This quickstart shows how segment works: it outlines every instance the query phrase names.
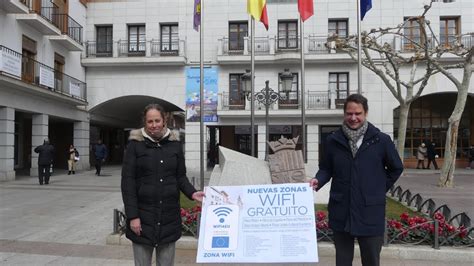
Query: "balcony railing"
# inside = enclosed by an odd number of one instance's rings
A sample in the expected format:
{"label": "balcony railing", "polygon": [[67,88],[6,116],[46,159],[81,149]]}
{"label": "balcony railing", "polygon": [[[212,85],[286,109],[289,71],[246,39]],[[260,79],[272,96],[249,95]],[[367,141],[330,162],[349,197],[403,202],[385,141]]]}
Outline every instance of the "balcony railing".
{"label": "balcony railing", "polygon": [[[185,40],[176,40],[171,42],[161,43],[160,40],[154,40],[148,41],[144,40],[140,41],[118,40],[120,41],[110,41],[106,42],[88,41],[85,42],[85,58],[112,57],[174,57],[178,56],[183,57],[185,56]],[[177,59],[169,59],[172,61]]]}
{"label": "balcony railing", "polygon": [[229,110],[245,110],[245,105],[246,103],[245,98],[243,95],[239,97],[240,98],[234,100],[230,98],[230,96],[228,92],[222,92],[221,95],[221,99],[222,109]]}
{"label": "balcony railing", "polygon": [[139,56],[145,56],[146,54],[146,42],[144,41],[135,41],[123,40],[119,40],[118,43],[118,56],[124,56],[128,57]]}
{"label": "balcony railing", "polygon": [[[346,98],[342,94],[338,96],[336,92],[332,93],[329,91],[315,91],[307,90],[305,96],[305,108],[308,110],[314,110],[321,109],[325,110],[334,109],[340,109]],[[249,110],[248,101],[244,96],[240,96],[233,100],[229,95],[229,92],[220,92],[220,110]],[[277,109],[281,110],[285,109],[300,109],[300,101],[301,97],[299,94],[297,100],[295,95],[288,95],[290,100],[286,100],[286,96],[282,94],[283,98],[270,106],[270,109],[274,110]],[[255,100],[255,110],[264,110],[265,106]],[[296,91],[291,93],[296,94]]]}
{"label": "balcony railing", "polygon": [[161,56],[166,56],[168,55],[175,56],[179,54],[179,41],[174,41],[170,42],[162,43],[158,40],[152,40],[151,42],[150,40],[151,51],[151,55],[154,56],[158,55]]}
{"label": "balcony railing", "polygon": [[[270,39],[267,37],[255,37],[255,54],[269,54],[270,50]],[[248,49],[250,53],[251,51],[251,46],[249,42]]]}
{"label": "balcony railing", "polygon": [[472,33],[470,34],[461,36],[461,43],[464,47],[469,48],[474,46],[474,33]]}
{"label": "balcony railing", "polygon": [[67,14],[61,14],[59,7],[50,1],[46,0],[41,1],[41,6],[40,10],[34,9],[34,6],[30,0],[21,1],[30,8],[30,10],[38,14],[59,29],[60,29],[61,33],[67,35],[80,44],[82,44],[82,27],[80,24]]}
{"label": "balcony railing", "polygon": [[99,42],[99,43],[92,41],[87,41],[86,43],[85,41],[86,55],[88,57],[112,57],[113,55],[113,43],[111,42]]}
{"label": "balcony railing", "polygon": [[330,107],[330,95],[329,91],[308,91],[306,96],[307,98],[307,103],[306,105],[307,109],[329,109]]}
{"label": "balcony railing", "polygon": [[[62,28],[61,26],[60,29],[61,29],[63,34],[66,34],[80,44],[82,44],[82,26],[76,21],[73,18],[66,14],[59,14],[60,19],[59,20],[63,22],[67,21],[65,26],[64,24]],[[68,29],[67,30],[67,31],[64,30]]]}
{"label": "balcony railing", "polygon": [[327,37],[323,37],[311,35],[308,38],[308,49],[310,53],[318,53],[325,54],[330,53],[330,48],[329,48],[327,43],[328,43]]}
{"label": "balcony railing", "polygon": [[[277,39],[273,36],[267,37],[255,37],[255,55],[274,55],[278,53],[293,52],[299,52],[300,48],[299,39],[295,39],[297,37]],[[308,35],[305,39],[303,50],[305,54],[323,54],[346,53],[336,48],[336,43],[333,41],[329,41],[327,36]],[[249,55],[251,52],[250,38],[245,36],[243,50],[231,50],[228,37],[224,37],[218,40],[218,55]],[[411,52],[415,50],[413,45],[408,39],[396,36],[391,39],[385,40],[389,43],[392,43],[394,50],[402,52]],[[474,47],[474,34],[466,34],[445,43],[445,46],[460,44],[466,48]],[[428,41],[430,48],[432,48],[439,43],[440,37],[436,39],[430,36]],[[356,46],[355,42],[351,41],[351,46]]]}
{"label": "balcony railing", "polygon": [[3,53],[1,65],[9,66],[2,69],[0,69],[0,74],[7,76],[18,78],[24,82],[30,84],[53,91],[53,92],[65,95],[85,101],[87,97],[86,92],[86,83],[83,82],[66,74],[56,70],[29,57],[3,46],[0,46],[0,53]]}

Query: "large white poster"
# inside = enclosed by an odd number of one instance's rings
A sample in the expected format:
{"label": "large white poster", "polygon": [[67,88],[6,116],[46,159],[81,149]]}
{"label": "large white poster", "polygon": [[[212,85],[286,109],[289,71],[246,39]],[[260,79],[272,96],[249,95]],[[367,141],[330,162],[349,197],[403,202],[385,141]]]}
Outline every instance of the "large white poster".
{"label": "large white poster", "polygon": [[0,72],[5,72],[14,76],[21,78],[21,54],[16,53],[10,50],[5,49],[1,49],[0,58]]}
{"label": "large white poster", "polygon": [[197,259],[197,263],[263,263],[318,262],[317,242],[313,196],[310,186],[306,183],[299,183],[295,184],[262,185],[242,186],[217,186],[204,188],[206,195],[203,204],[199,236]]}
{"label": "large white poster", "polygon": [[39,81],[40,85],[46,86],[51,88],[55,88],[54,83],[54,73],[51,69],[41,66],[40,67],[40,79]]}

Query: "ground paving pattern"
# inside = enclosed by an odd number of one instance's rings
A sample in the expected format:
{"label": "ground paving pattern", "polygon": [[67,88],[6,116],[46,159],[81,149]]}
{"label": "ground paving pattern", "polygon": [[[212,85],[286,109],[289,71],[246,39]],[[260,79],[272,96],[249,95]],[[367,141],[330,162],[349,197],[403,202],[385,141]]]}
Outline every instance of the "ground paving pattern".
{"label": "ground paving pattern", "polygon": [[[122,206],[120,190],[120,166],[109,166],[104,168],[103,175],[99,177],[94,175],[94,171],[84,171],[78,172],[74,175],[67,175],[65,171],[55,172],[52,177],[50,185],[39,186],[37,178],[33,177],[20,176],[14,181],[0,183],[0,265],[133,265],[133,258],[130,246],[119,246],[105,245],[106,236],[112,232],[112,210]],[[407,260],[384,259],[382,265],[446,265],[446,262]],[[177,250],[176,265],[194,265],[196,250]],[[333,256],[321,256],[319,265],[335,265]],[[412,177],[408,174],[401,181],[409,181]],[[465,185],[472,191],[472,182]],[[361,265],[356,257],[354,265]],[[459,262],[455,265],[472,265],[472,263],[463,264]],[[467,180],[473,176],[466,172]],[[294,264],[298,265],[311,265],[309,264]]]}

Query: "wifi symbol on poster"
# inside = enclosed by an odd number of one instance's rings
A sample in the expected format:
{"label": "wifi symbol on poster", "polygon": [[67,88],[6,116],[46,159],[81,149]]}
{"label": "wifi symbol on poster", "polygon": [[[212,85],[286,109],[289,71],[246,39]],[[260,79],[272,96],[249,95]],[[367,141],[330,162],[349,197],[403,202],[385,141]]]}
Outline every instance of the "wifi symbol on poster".
{"label": "wifi symbol on poster", "polygon": [[227,217],[232,211],[232,209],[227,207],[219,207],[213,210],[213,211],[219,218],[219,222],[222,223],[225,221],[224,217]]}

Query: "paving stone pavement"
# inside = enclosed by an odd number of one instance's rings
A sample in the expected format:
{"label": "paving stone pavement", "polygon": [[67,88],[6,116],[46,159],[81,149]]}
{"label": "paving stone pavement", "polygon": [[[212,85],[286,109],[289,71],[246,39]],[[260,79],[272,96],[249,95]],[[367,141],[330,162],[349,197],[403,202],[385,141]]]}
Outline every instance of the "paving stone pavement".
{"label": "paving stone pavement", "polygon": [[[133,265],[133,258],[130,246],[120,246],[106,245],[106,238],[112,231],[112,217],[114,208],[120,208],[122,204],[120,190],[120,166],[105,166],[102,176],[95,176],[93,171],[84,171],[78,172],[74,175],[67,175],[65,171],[56,171],[51,178],[50,185],[39,186],[37,177],[19,176],[16,181],[0,182],[0,265]],[[195,265],[196,250],[177,249],[175,265]],[[419,260],[408,260],[384,259],[382,265],[446,265],[446,262]],[[321,256],[319,265],[335,265],[333,256]],[[456,265],[472,265],[474,263],[456,263]],[[360,265],[359,259],[355,258],[354,265]],[[472,182],[466,185],[472,190]],[[296,265],[311,265],[309,264],[292,264]]]}
{"label": "paving stone pavement", "polygon": [[419,193],[425,199],[432,198],[438,207],[445,203],[452,211],[452,216],[465,211],[471,219],[474,219],[474,169],[456,169],[454,175],[454,182],[455,186],[452,188],[442,188],[437,186],[439,178],[440,172],[439,170],[407,169],[399,179],[396,184],[401,186],[404,190],[409,188],[413,195]]}

